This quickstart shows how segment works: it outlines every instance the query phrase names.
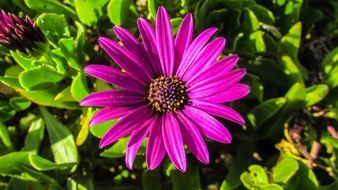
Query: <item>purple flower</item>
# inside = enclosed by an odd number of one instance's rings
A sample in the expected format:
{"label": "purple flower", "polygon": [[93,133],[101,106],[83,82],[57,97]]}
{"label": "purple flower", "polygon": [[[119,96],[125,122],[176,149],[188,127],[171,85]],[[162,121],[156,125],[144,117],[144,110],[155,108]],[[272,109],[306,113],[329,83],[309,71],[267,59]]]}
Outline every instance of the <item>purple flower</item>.
{"label": "purple flower", "polygon": [[38,48],[37,42],[45,42],[45,39],[40,29],[36,26],[35,22],[28,17],[24,20],[11,13],[7,13],[1,9],[0,14],[0,44],[14,51],[18,50],[26,53],[33,50],[33,48]]}
{"label": "purple flower", "polygon": [[213,116],[222,117],[244,126],[245,121],[238,112],[223,104],[246,96],[250,90],[248,86],[239,83],[246,73],[245,69],[233,69],[237,63],[239,57],[234,54],[217,61],[225,45],[225,38],[220,37],[208,42],[217,30],[216,28],[209,28],[193,39],[193,19],[190,13],[185,16],[175,38],[174,38],[168,14],[164,8],[160,7],[157,13],[155,30],[145,19],[139,18],[137,22],[143,45],[130,33],[126,29],[119,27],[113,27],[115,33],[124,46],[106,37],[99,37],[99,44],[105,51],[124,71],[119,70],[112,67],[101,65],[90,65],[85,68],[85,72],[111,84],[122,87],[118,90],[110,90],[94,93],[84,98],[81,103],[82,106],[98,106],[105,107],[94,115],[90,122],[90,126],[112,119],[121,118],[104,136],[100,143],[100,148],[110,145],[122,137],[131,133],[126,152],[126,164],[128,168],[132,168],[136,154],[143,140],[147,137],[146,158],[147,167],[152,170],[159,165],[167,154],[177,169],[184,172],[186,168],[185,143],[193,155],[203,163],[207,164],[209,160],[209,154],[203,136],[222,143],[231,143],[231,136],[227,128]]}

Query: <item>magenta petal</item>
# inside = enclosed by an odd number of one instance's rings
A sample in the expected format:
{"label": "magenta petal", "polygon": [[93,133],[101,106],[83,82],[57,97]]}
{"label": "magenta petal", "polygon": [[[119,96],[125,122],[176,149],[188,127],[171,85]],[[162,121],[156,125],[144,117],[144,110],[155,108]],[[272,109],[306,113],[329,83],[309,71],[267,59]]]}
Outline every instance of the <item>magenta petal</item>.
{"label": "magenta petal", "polygon": [[135,37],[127,30],[121,27],[117,26],[116,26],[112,28],[119,39],[120,39],[123,44],[129,51],[130,52],[136,56],[134,57],[138,59],[138,62],[142,63],[142,67],[143,66],[147,69],[149,73],[152,73],[153,72],[149,64],[148,65],[149,61],[146,55],[146,52]]}
{"label": "magenta petal", "polygon": [[219,75],[202,81],[197,81],[192,84],[188,87],[189,95],[190,98],[194,98],[211,96],[224,91],[230,88],[236,84],[244,77],[246,73],[246,69],[237,69],[239,70],[234,70],[223,75]]}
{"label": "magenta petal", "polygon": [[183,76],[181,76],[184,81],[187,81],[199,71],[204,67],[208,67],[211,63],[215,62],[217,57],[218,57],[223,50],[226,42],[225,38],[221,37],[217,38],[211,42],[200,51],[193,62],[190,67]]}
{"label": "magenta petal", "polygon": [[112,128],[110,128],[102,138],[100,142],[99,147],[102,148],[111,144],[115,142],[122,137],[129,134],[130,133],[136,128],[146,122],[150,119],[150,111],[148,107],[149,106],[143,106],[130,113],[123,117],[115,124],[114,124]]}
{"label": "magenta petal", "polygon": [[107,82],[111,84],[119,86],[126,89],[135,91],[140,92],[144,92],[145,87],[143,85],[133,78],[122,72],[112,67],[104,65],[100,65],[92,64],[93,65],[89,65],[84,68],[84,71],[90,75]]}
{"label": "magenta petal", "polygon": [[133,165],[137,152],[139,149],[144,139],[148,133],[150,128],[155,124],[156,119],[149,119],[149,121],[145,123],[144,124],[144,125],[133,131],[131,135],[128,143],[125,157],[126,165],[129,169],[133,169]]}
{"label": "magenta petal", "polygon": [[217,103],[221,103],[234,101],[242,98],[246,96],[250,93],[250,88],[248,85],[242,84],[235,84],[234,86],[222,92],[211,96],[199,98],[196,98],[202,101],[205,101]]}
{"label": "magenta petal", "polygon": [[170,21],[170,18],[167,12],[164,8],[165,7],[159,7],[156,18],[156,33],[157,47],[159,55],[159,58],[165,75],[169,76],[173,74],[174,64],[174,43],[172,29]]}
{"label": "magenta petal", "polygon": [[173,117],[172,113],[166,113],[162,119],[162,134],[164,145],[170,159],[177,169],[183,172],[187,171],[186,170],[186,158],[183,141],[178,123],[174,116]]}
{"label": "magenta petal", "polygon": [[190,66],[195,59],[197,55],[212,36],[217,30],[217,28],[210,28],[204,31],[195,38],[186,51],[182,58],[182,60],[178,68],[177,72],[177,76],[182,76]]}
{"label": "magenta petal", "polygon": [[161,128],[161,121],[160,119],[156,119],[156,122],[152,126],[150,129],[150,131],[147,144],[146,153],[146,158],[147,168],[151,170],[156,168],[161,163],[164,158],[165,154],[166,154],[165,149],[163,142]]}
{"label": "magenta petal", "polygon": [[184,18],[178,30],[175,40],[174,44],[175,46],[175,66],[174,71],[176,71],[181,61],[183,54],[185,53],[191,42],[193,34],[193,18],[191,13],[188,13]]}
{"label": "magenta petal", "polygon": [[218,116],[229,120],[237,123],[241,125],[245,125],[245,121],[241,115],[238,112],[231,108],[227,106],[215,103],[205,102],[203,101],[193,100],[191,106],[197,108],[198,108],[207,112],[210,114]]}
{"label": "magenta petal", "polygon": [[91,126],[104,122],[114,119],[124,116],[132,111],[133,111],[133,107],[106,107],[97,112],[91,119],[89,125],[90,126]]}
{"label": "magenta petal", "polygon": [[186,81],[186,85],[188,86],[195,81],[202,81],[218,75],[223,75],[225,74],[234,68],[237,63],[239,59],[240,58],[236,55],[230,55],[218,61],[216,61],[208,66],[203,68],[199,71],[198,71],[193,75],[190,76]]}
{"label": "magenta petal", "polygon": [[202,136],[195,123],[194,123],[182,113],[177,113],[177,117],[179,118],[183,140],[187,145],[191,152],[194,154],[196,158],[202,162],[202,163],[207,164],[209,163],[209,155],[207,147]]}
{"label": "magenta petal", "polygon": [[148,21],[142,18],[139,18],[137,21],[138,26],[141,38],[142,38],[143,44],[151,63],[154,70],[159,75],[163,75],[163,71],[162,70],[161,65],[158,54],[156,42],[155,32],[154,30]]}
{"label": "magenta petal", "polygon": [[111,106],[116,107],[132,105],[139,104],[143,102],[144,102],[144,97],[141,95],[130,91],[122,90],[105,90],[107,91],[102,91],[93,93],[85,97],[80,103],[81,106]]}
{"label": "magenta petal", "polygon": [[137,58],[126,49],[122,47],[114,41],[113,41],[108,38],[104,37],[100,37],[99,39],[99,43],[100,45],[111,58],[122,68],[130,75],[144,84],[148,84],[146,83],[152,78],[151,75],[147,69],[146,69],[139,63]]}
{"label": "magenta petal", "polygon": [[189,118],[198,126],[200,131],[207,137],[218,142],[229,144],[227,143],[231,143],[231,135],[227,129],[217,120],[213,117],[207,113],[199,109],[193,107],[187,106],[185,106],[184,110],[182,110],[185,115]]}

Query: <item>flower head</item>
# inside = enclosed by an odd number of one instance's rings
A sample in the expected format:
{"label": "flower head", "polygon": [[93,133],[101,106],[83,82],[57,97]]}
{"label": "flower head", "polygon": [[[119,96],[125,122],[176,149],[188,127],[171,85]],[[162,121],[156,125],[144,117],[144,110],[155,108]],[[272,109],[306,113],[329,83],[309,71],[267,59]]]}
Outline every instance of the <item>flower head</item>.
{"label": "flower head", "polygon": [[160,7],[157,13],[155,29],[145,19],[139,18],[137,22],[143,45],[127,30],[120,27],[114,27],[113,30],[123,45],[104,37],[99,37],[99,44],[105,51],[124,71],[121,71],[112,67],[101,65],[90,65],[85,68],[85,72],[109,83],[121,87],[117,90],[111,90],[93,93],[82,100],[81,106],[100,106],[104,108],[95,114],[91,120],[90,125],[94,125],[112,119],[121,118],[113,127],[109,129],[101,140],[100,147],[105,147],[115,142],[121,137],[131,134],[126,150],[126,166],[131,169],[137,152],[143,140],[147,137],[146,157],[147,167],[152,170],[159,165],[167,154],[177,169],[181,171],[186,171],[186,158],[184,144],[186,144],[190,151],[203,163],[209,163],[209,154],[203,136],[222,143],[231,143],[231,135],[225,126],[213,116],[224,118],[244,126],[244,120],[238,112],[223,104],[246,96],[250,90],[248,86],[239,83],[246,73],[245,69],[233,69],[237,63],[239,56],[231,55],[217,60],[225,46],[225,38],[219,37],[209,42],[217,28],[209,28],[193,39],[193,19],[190,13],[185,16],[175,37],[173,35],[169,16],[164,8]]}
{"label": "flower head", "polygon": [[10,49],[15,51],[16,50],[27,53],[28,51],[32,51],[33,49],[38,47],[37,42],[45,42],[45,39],[40,29],[36,25],[34,21],[27,16],[24,20],[11,13],[7,13],[1,9],[0,14],[0,44],[1,44]]}

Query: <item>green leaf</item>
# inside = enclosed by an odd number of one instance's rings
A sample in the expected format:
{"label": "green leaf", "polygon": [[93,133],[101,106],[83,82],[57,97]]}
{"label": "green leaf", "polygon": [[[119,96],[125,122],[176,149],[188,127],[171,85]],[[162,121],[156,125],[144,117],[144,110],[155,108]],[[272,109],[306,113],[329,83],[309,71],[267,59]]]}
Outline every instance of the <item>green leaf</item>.
{"label": "green leaf", "polygon": [[124,22],[128,14],[129,8],[132,2],[131,0],[110,0],[108,4],[107,9],[108,15],[112,23],[118,26],[122,25]]}
{"label": "green leaf", "polygon": [[297,182],[297,186],[294,188],[297,189],[316,190],[317,190],[319,185],[319,184],[317,179],[313,171],[304,164],[303,162],[299,161],[298,160],[299,166],[299,170],[297,173],[297,178],[298,176]]}
{"label": "green leaf", "polygon": [[171,173],[171,178],[173,186],[173,190],[180,190],[184,189],[189,190],[196,190],[201,188],[200,182],[200,178],[198,168],[197,166],[193,166],[191,165],[188,170],[184,173],[181,173],[181,172],[177,170],[173,170]]}
{"label": "green leaf", "polygon": [[155,19],[156,17],[156,7],[155,0],[148,0],[148,10],[149,14],[151,17],[151,18]]}
{"label": "green leaf", "polygon": [[124,137],[120,139],[114,144],[109,148],[104,150],[104,151],[100,153],[100,156],[110,158],[117,158],[124,157],[126,150],[127,145],[129,138],[130,137]]}
{"label": "green leaf", "polygon": [[17,89],[21,96],[22,96],[39,105],[56,107],[61,108],[74,109],[78,107],[78,103],[68,102],[57,101],[55,100],[55,96],[60,92],[60,88],[54,86],[50,86],[42,90],[36,91],[26,91],[21,89]]}
{"label": "green leaf", "polygon": [[330,108],[332,109],[328,109],[325,113],[324,116],[328,118],[335,119],[338,121],[338,109]]}
{"label": "green leaf", "polygon": [[240,178],[243,183],[244,186],[249,189],[254,189],[258,186],[261,185],[265,185],[269,184],[268,176],[265,170],[261,166],[257,165],[251,165],[249,168],[249,172],[247,172],[247,171],[241,174]]}
{"label": "green leaf", "polygon": [[77,76],[73,79],[71,86],[71,93],[75,100],[80,101],[86,96],[90,93],[89,92],[87,85],[86,76],[83,72],[78,72]]}
{"label": "green leaf", "polygon": [[117,119],[113,120],[112,120],[98,124],[90,127],[90,131],[94,136],[98,138],[102,138],[103,136],[107,131],[109,129],[117,122]]}
{"label": "green leaf", "polygon": [[14,97],[10,99],[9,102],[11,106],[15,109],[19,111],[22,110],[26,110],[29,106],[30,108],[31,103],[30,101],[22,97]]}
{"label": "green leaf", "polygon": [[13,51],[10,51],[11,55],[16,62],[17,63],[24,69],[26,70],[29,69],[36,67],[32,64],[33,60],[33,59],[26,56],[22,53],[18,51],[17,52]]}
{"label": "green leaf", "polygon": [[265,43],[263,38],[264,32],[263,32],[259,30],[260,31],[256,31],[250,34],[249,38],[253,45],[254,45],[256,53],[257,52],[265,52],[266,50],[266,48]]}
{"label": "green leaf", "polygon": [[297,161],[293,159],[289,158],[285,157],[287,158],[284,158],[280,161],[277,164],[272,170],[272,177],[274,182],[279,183],[284,183],[284,184],[288,183],[291,178],[296,174],[299,169],[299,165]]}
{"label": "green leaf", "polygon": [[282,50],[286,52],[290,55],[292,55],[292,58],[296,58],[298,56],[298,52],[300,45],[302,30],[302,24],[301,22],[297,22],[289,31],[288,34],[282,37],[281,42],[281,46]]}
{"label": "green leaf", "polygon": [[90,26],[92,26],[97,23],[97,22],[102,15],[102,9],[108,1],[109,0],[74,0],[74,3],[75,9],[80,20],[83,24]]}
{"label": "green leaf", "polygon": [[22,86],[27,90],[31,90],[43,87],[45,87],[45,84],[47,84],[59,82],[64,78],[64,76],[54,71],[47,67],[43,66],[39,66],[39,67],[24,71],[19,75],[19,81]]}
{"label": "green leaf", "polygon": [[0,82],[9,87],[11,87],[15,89],[17,88],[21,88],[21,86],[18,79],[16,78],[6,77],[0,76]]}
{"label": "green leaf", "polygon": [[73,38],[63,38],[59,40],[58,45],[60,48],[63,54],[65,59],[66,59],[69,66],[79,71],[81,70],[81,67],[79,62],[78,59],[75,47],[74,46]]}
{"label": "green leaf", "polygon": [[16,114],[16,110],[9,105],[8,102],[4,101],[0,101],[0,122],[2,122],[6,121],[10,119]]}
{"label": "green leaf", "polygon": [[27,6],[28,7],[32,9],[41,13],[50,12],[55,13],[66,14],[70,16],[74,16],[76,15],[75,11],[71,8],[56,0],[46,0],[42,1],[38,0],[24,0]]}
{"label": "green leaf", "polygon": [[16,169],[12,167],[16,167],[27,166],[34,168],[35,170],[42,171],[46,171],[51,170],[58,169],[71,166],[71,165],[75,163],[69,164],[56,164],[44,158],[34,154],[30,154],[26,152],[14,152],[10,153],[0,157],[0,173],[5,174],[9,173],[11,170]]}
{"label": "green leaf", "polygon": [[305,104],[306,90],[304,85],[300,83],[295,83],[288,91],[285,96],[287,98],[288,102],[288,104],[292,105],[293,107],[302,108],[306,105]]}
{"label": "green leaf", "polygon": [[283,68],[284,72],[287,76],[289,85],[291,85],[298,82],[303,83],[304,83],[303,77],[299,68],[297,65],[297,63],[292,59],[290,55],[286,54],[281,54],[278,58],[279,63],[280,63]]}
{"label": "green leaf", "polygon": [[182,21],[182,18],[180,17],[176,18],[174,18],[170,20],[172,27],[173,33],[175,36],[177,32],[180,25]]}
{"label": "green leaf", "polygon": [[0,138],[3,144],[4,144],[8,151],[10,151],[14,150],[14,149],[9,133],[6,126],[1,122],[0,123]]}
{"label": "green leaf", "polygon": [[17,78],[19,75],[23,70],[19,65],[15,65],[8,67],[5,71],[4,76],[6,77]]}
{"label": "green leaf", "polygon": [[57,94],[54,99],[57,101],[68,102],[72,102],[76,101],[73,97],[71,93],[71,86],[69,86],[67,87]]}
{"label": "green leaf", "polygon": [[64,15],[62,15],[51,13],[45,13],[41,15],[36,19],[36,21],[37,25],[41,28],[42,32],[55,44],[58,44],[59,39],[61,38],[65,38],[70,37],[70,33],[68,25]]}
{"label": "green leaf", "polygon": [[336,68],[338,69],[338,47],[336,48],[329,53],[325,55],[325,56],[322,62],[322,65],[324,69],[324,72],[327,76],[330,73]]}
{"label": "green leaf", "polygon": [[48,112],[46,108],[42,107],[39,107],[46,125],[47,130],[55,162],[56,163],[60,164],[61,163],[73,163],[78,162],[78,153],[73,136],[67,128],[59,121],[55,118]]}
{"label": "green leaf", "polygon": [[256,16],[254,12],[247,8],[244,8],[242,13],[243,21],[242,25],[244,33],[247,34],[249,34],[253,32],[258,30],[259,28],[259,21]]}
{"label": "green leaf", "polygon": [[327,85],[323,84],[319,84],[319,85],[312,86],[306,89],[306,95],[305,99],[306,103],[306,106],[310,106],[315,104],[319,102],[326,97],[326,96],[329,92],[329,87]]}
{"label": "green leaf", "polygon": [[283,106],[286,103],[287,99],[283,97],[278,97],[280,98],[276,98],[270,99],[260,104],[251,110],[247,117],[254,128],[257,129],[280,110]]}
{"label": "green leaf", "polygon": [[37,118],[39,119],[35,120],[32,122],[25,140],[25,144],[21,151],[28,152],[28,153],[37,154],[39,150],[39,148],[42,142],[44,135],[44,123],[42,119],[43,118]]}
{"label": "green leaf", "polygon": [[326,83],[332,88],[334,88],[338,86],[338,72],[334,72],[336,73],[331,73],[327,78]]}
{"label": "green leaf", "polygon": [[292,84],[296,82],[300,82],[304,83],[303,80],[303,76],[306,80],[308,74],[307,70],[299,63],[298,58],[298,52],[300,45],[301,36],[302,30],[302,26],[301,22],[298,22],[290,29],[286,35],[282,37],[280,45],[281,49],[281,51],[278,56],[278,60],[283,67],[284,68],[284,72],[289,76],[290,84]]}
{"label": "green leaf", "polygon": [[273,24],[275,20],[273,13],[268,9],[260,5],[256,4],[255,5],[249,6],[250,10],[254,12],[254,13],[260,22],[263,22],[267,24]]}

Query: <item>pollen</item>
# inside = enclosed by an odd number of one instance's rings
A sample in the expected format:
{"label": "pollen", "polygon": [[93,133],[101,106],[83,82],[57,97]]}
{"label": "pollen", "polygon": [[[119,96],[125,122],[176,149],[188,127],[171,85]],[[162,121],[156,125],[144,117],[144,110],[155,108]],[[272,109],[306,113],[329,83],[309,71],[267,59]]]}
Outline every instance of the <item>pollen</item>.
{"label": "pollen", "polygon": [[182,109],[186,103],[188,99],[187,93],[186,91],[186,87],[183,81],[177,77],[175,76],[171,76],[167,77],[163,76],[160,76],[152,81],[149,86],[148,95],[147,99],[149,104],[154,112],[175,112]]}

